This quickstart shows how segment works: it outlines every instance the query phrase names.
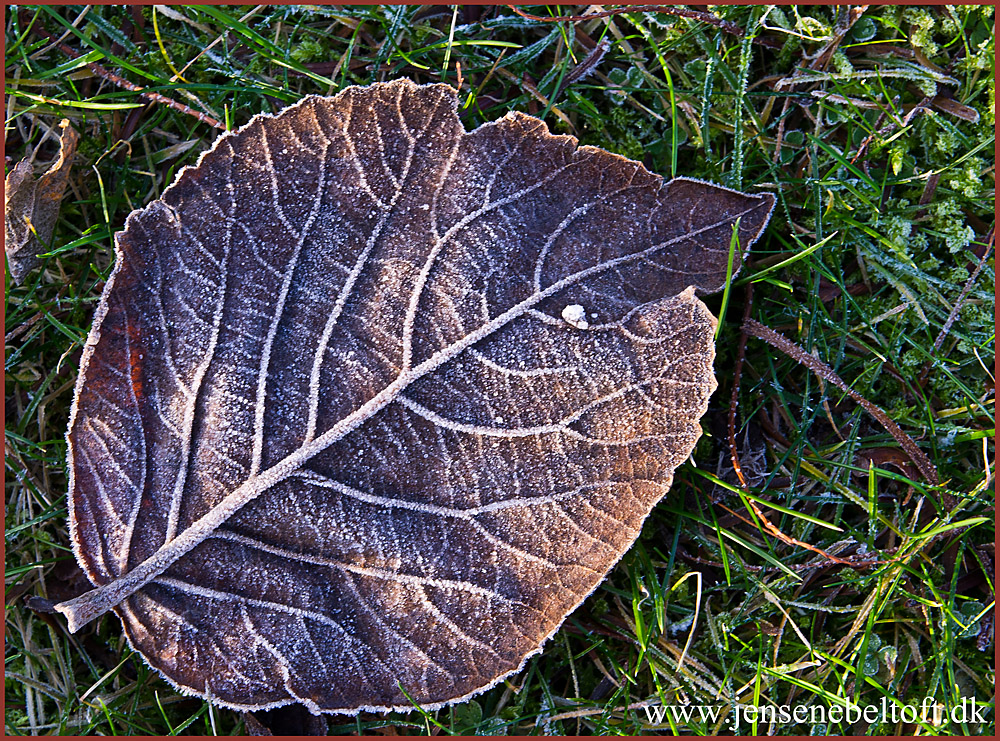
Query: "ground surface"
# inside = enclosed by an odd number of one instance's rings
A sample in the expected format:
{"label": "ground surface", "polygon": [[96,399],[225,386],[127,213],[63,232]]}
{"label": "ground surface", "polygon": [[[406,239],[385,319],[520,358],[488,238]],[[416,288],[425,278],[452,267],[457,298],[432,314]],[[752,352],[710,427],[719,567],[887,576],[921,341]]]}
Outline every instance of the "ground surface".
{"label": "ground surface", "polygon": [[[68,547],[64,432],[82,344],[112,260],[112,237],[130,211],[150,202],[216,138],[211,118],[231,127],[312,94],[403,76],[458,85],[467,128],[517,110],[541,116],[553,130],[642,161],[653,172],[698,177],[736,188],[774,192],[780,199],[770,228],[725,299],[717,364],[720,385],[704,423],[707,435],[649,520],[637,545],[524,672],[464,705],[432,713],[331,719],[331,731],[396,733],[714,733],[731,726],[733,704],[817,708],[922,706],[926,717],[822,724],[814,711],[802,718],[739,716],[743,733],[993,733],[993,708],[977,723],[968,703],[984,706],[993,696],[994,210],[993,8],[800,8],[720,7],[716,15],[634,11],[578,20],[553,20],[585,11],[587,6],[525,8],[546,18],[534,21],[504,7],[153,8],[25,6],[5,9],[6,167],[33,154],[39,170],[58,153],[49,131],[67,117],[82,138],[47,258],[22,286],[6,285],[6,733],[243,733],[251,719],[178,694],[129,652],[113,617],[70,637],[63,621],[27,608],[28,595],[59,599],[83,589]],[[744,313],[827,365],[856,393],[879,406],[932,460],[942,484],[933,486],[864,406],[780,351],[751,336],[739,361]],[[119,80],[161,94],[191,111],[147,100]],[[718,718],[682,716],[691,704],[720,712]],[[743,373],[735,407],[730,404],[736,367]],[[746,489],[733,470],[731,446],[739,457]],[[269,717],[278,731],[302,719]],[[952,715],[956,722],[936,721],[933,707]],[[678,706],[657,720],[656,706]]]}

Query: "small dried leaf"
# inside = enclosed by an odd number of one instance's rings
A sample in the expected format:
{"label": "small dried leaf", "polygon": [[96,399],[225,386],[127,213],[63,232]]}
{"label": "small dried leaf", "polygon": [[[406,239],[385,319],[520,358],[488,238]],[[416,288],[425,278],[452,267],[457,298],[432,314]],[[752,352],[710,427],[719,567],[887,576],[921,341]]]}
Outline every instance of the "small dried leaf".
{"label": "small dried leaf", "polygon": [[130,216],[84,354],[70,426],[71,528],[76,556],[98,589],[57,607],[75,628],[111,608],[120,616],[130,643],[177,687],[231,707],[262,710],[299,701],[314,713],[440,707],[486,689],[522,667],[620,559],[694,445],[714,382],[714,319],[694,293],[722,287],[735,223],[745,248],[759,236],[769,218],[774,197],[744,194],[684,178],[666,182],[630,160],[550,134],[538,119],[515,113],[466,134],[457,116],[457,93],[447,86],[397,81],[306,100],[274,117],[258,117],[235,135],[226,135],[154,203]]}
{"label": "small dried leaf", "polygon": [[59,156],[36,181],[31,162],[26,159],[18,163],[5,178],[5,249],[11,278],[18,286],[27,274],[41,263],[37,254],[47,251],[47,246],[51,241],[64,193],[67,186],[73,158],[77,147],[78,135],[65,118],[60,124],[62,131]]}

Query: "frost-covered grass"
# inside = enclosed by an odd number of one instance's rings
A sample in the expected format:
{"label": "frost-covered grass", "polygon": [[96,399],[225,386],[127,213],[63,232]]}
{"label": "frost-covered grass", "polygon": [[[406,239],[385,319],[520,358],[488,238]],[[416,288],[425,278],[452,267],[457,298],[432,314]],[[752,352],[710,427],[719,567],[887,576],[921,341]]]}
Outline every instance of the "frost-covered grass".
{"label": "frost-covered grass", "polygon": [[[779,196],[771,227],[732,286],[720,335],[717,391],[704,424],[707,433],[631,551],[526,670],[468,703],[435,713],[331,719],[331,732],[347,733],[391,727],[398,733],[641,733],[654,730],[642,705],[700,704],[724,709],[717,723],[668,715],[661,732],[712,733],[727,730],[730,705],[918,705],[928,696],[946,710],[993,698],[994,215],[994,44],[992,7],[871,7],[858,19],[833,7],[715,7],[725,26],[664,13],[631,12],[579,21],[530,21],[503,7],[297,7],[6,7],[7,168],[36,149],[39,163],[56,156],[47,132],[67,117],[83,137],[48,260],[22,287],[6,286],[6,733],[244,733],[244,717],[177,694],[128,650],[113,616],[71,636],[60,619],[30,611],[24,596],[59,597],[80,589],[68,545],[64,431],[82,343],[112,261],[112,237],[130,211],[155,198],[219,133],[203,119],[141,97],[93,73],[85,60],[233,127],[311,94],[402,76],[459,85],[467,128],[517,109],[542,117],[553,130],[643,161],[654,172],[692,176]],[[737,451],[749,488],[740,487],[730,457],[727,428],[740,328],[752,284],[750,317],[779,332],[825,363],[907,432],[938,467],[940,487],[922,478],[887,431],[850,398],[758,339],[748,339],[735,415]],[[993,710],[987,724],[892,723],[820,726],[783,721],[741,726],[742,733],[993,733]],[[750,501],[785,535],[850,562],[849,567],[767,531]],[[587,6],[530,7],[523,10],[547,16],[581,14]],[[594,67],[591,50],[604,41],[609,51]]]}

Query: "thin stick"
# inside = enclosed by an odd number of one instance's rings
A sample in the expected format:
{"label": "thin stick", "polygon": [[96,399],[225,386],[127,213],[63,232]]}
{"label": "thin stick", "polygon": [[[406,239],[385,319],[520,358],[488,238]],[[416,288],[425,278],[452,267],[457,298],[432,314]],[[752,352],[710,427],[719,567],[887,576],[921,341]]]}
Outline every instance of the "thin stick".
{"label": "thin stick", "polygon": [[[142,96],[153,102],[160,103],[186,114],[195,117],[200,121],[221,130],[225,131],[226,127],[215,119],[188,106],[155,92],[150,91],[123,78],[95,63],[91,62],[85,65],[96,75],[118,86]],[[72,59],[78,59],[81,55],[72,48],[58,40],[55,36],[40,24],[36,24],[33,30],[42,35],[54,41],[57,48],[64,54]]]}
{"label": "thin stick", "polygon": [[[857,564],[832,554],[818,547],[797,539],[784,533],[767,518],[756,503],[751,498],[747,497],[743,500],[753,511],[767,532],[787,545],[797,546],[808,550],[826,559],[830,562],[852,567]],[[749,526],[755,526],[755,524],[723,504],[718,503],[719,506]]]}
{"label": "thin stick", "polygon": [[800,347],[777,332],[752,319],[746,319],[742,327],[750,334],[780,350],[796,361],[812,370],[816,375],[838,387],[879,421],[900,445],[910,458],[927,481],[934,485],[940,484],[936,469],[928,457],[904,431],[879,407],[866,399],[850,387],[827,365],[806,352]]}

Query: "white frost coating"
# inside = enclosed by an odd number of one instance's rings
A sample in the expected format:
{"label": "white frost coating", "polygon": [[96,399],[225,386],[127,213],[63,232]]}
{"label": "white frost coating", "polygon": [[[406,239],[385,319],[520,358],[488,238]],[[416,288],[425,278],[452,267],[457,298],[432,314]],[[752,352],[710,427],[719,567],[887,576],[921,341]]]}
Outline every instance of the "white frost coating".
{"label": "white frost coating", "polygon": [[566,306],[561,313],[563,320],[570,325],[582,330],[588,329],[589,325],[584,307],[578,304],[572,304]]}
{"label": "white frost coating", "polygon": [[[320,435],[308,435],[306,444],[266,470],[260,471],[222,501],[218,506],[180,536],[177,542],[165,545],[158,554],[117,582],[118,589],[101,589],[107,599],[102,609],[106,609],[151,580],[161,581],[167,577],[158,576],[174,561],[213,533],[217,527],[236,511],[274,484],[299,473],[304,463],[394,401],[403,401],[402,393],[407,386],[474,345],[477,341],[497,331],[517,318],[536,311],[533,307],[546,298],[569,286],[594,274],[649,257],[657,251],[665,249],[678,240],[667,240],[638,253],[624,256],[562,278],[551,285],[537,288],[533,294],[510,309],[418,365],[405,368],[398,378],[373,399]],[[99,305],[92,330],[88,339],[73,405],[70,428],[76,416],[79,391],[85,380],[87,366],[100,334],[101,322],[107,310],[107,299],[111,290],[106,290]],[[429,710],[462,701],[491,687],[522,668],[530,657],[540,652],[545,642],[560,628],[557,624],[533,650],[525,655],[519,667],[499,674],[486,684],[462,696],[423,706]],[[287,699],[259,705],[243,705],[226,702],[210,695],[208,690],[182,686],[168,676],[164,675],[171,684],[183,692],[208,697],[214,704],[243,709],[260,709],[304,701],[290,692]],[[563,320],[581,329],[589,327],[583,307],[574,304],[563,310]],[[339,709],[325,708],[321,712],[340,712],[355,714],[362,710],[386,711],[391,710],[413,710],[410,706],[365,706]],[[112,285],[122,265],[121,253],[116,239],[117,260],[108,288]],[[64,602],[59,609],[70,617],[71,629],[76,627],[69,604]],[[571,137],[553,136],[541,125],[540,130],[545,138],[576,140]],[[707,315],[707,311],[693,296],[693,289],[683,292]],[[76,536],[72,543],[79,562],[83,563]],[[211,149],[233,136],[232,132],[223,135]],[[146,208],[169,208],[160,200]],[[73,448],[70,444],[70,476],[73,477]],[[307,709],[315,713],[319,708],[313,703],[306,702]],[[669,488],[670,476],[661,485],[664,492]],[[594,148],[577,146],[576,152],[584,152]],[[630,533],[630,543],[638,533],[638,527]],[[313,412],[311,428],[314,433],[316,421]],[[582,595],[574,607],[579,605],[587,595]],[[525,375],[543,371],[523,371]],[[253,119],[272,117],[264,114]],[[311,98],[307,98],[292,108],[297,107]],[[125,225],[135,217],[133,212]],[[71,496],[70,509],[75,505]],[[496,126],[497,122],[482,127]],[[504,118],[517,117],[516,113]],[[200,166],[204,153],[196,166]],[[130,645],[133,638],[127,635]],[[140,654],[149,663],[147,656]]]}

